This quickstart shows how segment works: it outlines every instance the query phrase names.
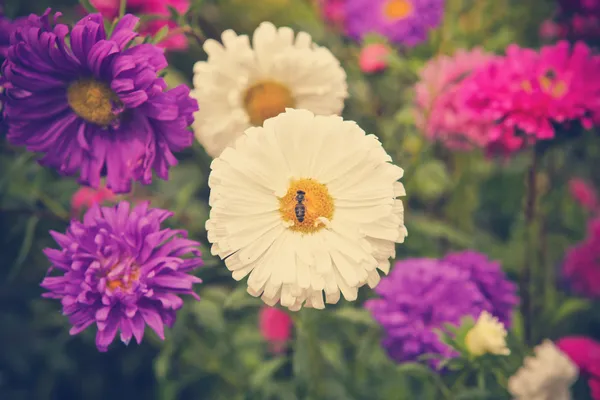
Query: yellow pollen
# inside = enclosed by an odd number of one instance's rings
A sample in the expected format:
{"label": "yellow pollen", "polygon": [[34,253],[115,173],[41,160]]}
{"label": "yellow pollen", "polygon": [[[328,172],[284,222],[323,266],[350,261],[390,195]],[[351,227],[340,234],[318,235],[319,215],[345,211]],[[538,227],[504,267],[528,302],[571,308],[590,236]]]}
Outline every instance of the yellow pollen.
{"label": "yellow pollen", "polygon": [[[289,229],[297,232],[306,233],[314,233],[324,228],[326,221],[331,221],[334,213],[334,203],[333,199],[329,193],[327,186],[309,178],[303,178],[305,179],[291,180],[289,189],[283,197],[279,199],[280,207],[280,212],[282,219],[290,224]],[[298,209],[299,202],[297,200],[298,191],[304,192],[304,199],[301,203],[301,209],[303,205],[304,217],[301,222],[298,218],[297,211],[303,212]]]}
{"label": "yellow pollen", "polygon": [[[122,273],[114,277],[107,277],[107,287],[113,290],[119,288],[123,290],[128,290],[132,287],[132,283],[138,280],[140,276],[140,272],[139,267],[133,266],[129,273],[125,271]],[[109,269],[112,271],[118,264]]]}
{"label": "yellow pollen", "polygon": [[113,112],[114,106],[123,106],[118,97],[105,83],[94,80],[85,79],[74,82],[67,88],[67,99],[70,106],[77,115],[88,122],[103,126],[108,126],[119,117]]}
{"label": "yellow pollen", "polygon": [[384,5],[383,12],[386,18],[393,21],[400,20],[405,18],[409,16],[413,11],[413,6],[410,0],[388,0]]}
{"label": "yellow pollen", "polygon": [[527,81],[523,81],[521,84],[521,87],[525,92],[530,93],[534,90],[533,89],[531,82]]}
{"label": "yellow pollen", "polygon": [[285,111],[286,108],[293,108],[295,105],[295,101],[290,90],[285,86],[277,82],[269,81],[263,81],[255,84],[248,88],[243,96],[243,102],[250,118],[250,122],[255,126],[261,126],[265,120],[276,116]]}
{"label": "yellow pollen", "polygon": [[[555,98],[560,98],[567,92],[568,88],[566,82],[556,79],[556,75],[552,71],[548,71],[547,73],[539,77],[537,81],[542,92],[550,95]],[[533,93],[533,84],[529,81],[523,81],[521,84],[521,88],[528,93]]]}

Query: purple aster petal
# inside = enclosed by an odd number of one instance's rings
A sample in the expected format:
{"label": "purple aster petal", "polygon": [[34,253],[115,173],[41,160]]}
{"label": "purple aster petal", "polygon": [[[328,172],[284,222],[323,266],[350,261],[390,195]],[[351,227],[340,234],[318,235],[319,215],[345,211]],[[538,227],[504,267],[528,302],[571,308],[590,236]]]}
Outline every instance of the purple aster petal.
{"label": "purple aster petal", "polygon": [[[40,285],[48,291],[42,297],[60,299],[64,311],[73,325],[71,333],[76,334],[95,322],[98,330],[96,342],[99,351],[106,351],[119,330],[122,342],[128,343],[134,336],[139,344],[143,337],[145,324],[149,326],[164,340],[164,325],[171,326],[175,319],[174,311],[184,304],[179,295],[191,295],[198,299],[192,288],[200,279],[187,273],[193,268],[202,265],[197,243],[185,238],[181,231],[160,228],[161,222],[172,214],[168,211],[150,208],[147,202],[131,207],[128,202],[121,202],[112,207],[92,206],[85,214],[82,222],[73,220],[65,233],[51,232],[52,236],[59,245],[60,249],[45,249],[45,253],[52,265],[60,275],[46,277]],[[148,236],[164,240],[148,240]],[[181,259],[191,254],[191,258]]]}
{"label": "purple aster petal", "polygon": [[469,272],[471,281],[475,283],[481,292],[493,307],[494,315],[506,326],[510,327],[513,309],[518,305],[518,297],[516,294],[516,285],[507,279],[505,274],[501,267],[500,263],[489,260],[486,255],[472,251],[465,251],[446,255],[443,260]]}

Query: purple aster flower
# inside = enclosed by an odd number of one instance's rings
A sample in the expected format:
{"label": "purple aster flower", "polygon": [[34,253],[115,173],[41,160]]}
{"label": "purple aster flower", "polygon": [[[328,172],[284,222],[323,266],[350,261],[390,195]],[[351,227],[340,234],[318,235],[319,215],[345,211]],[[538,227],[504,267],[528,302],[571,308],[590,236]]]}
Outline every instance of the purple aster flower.
{"label": "purple aster flower", "polygon": [[[94,205],[84,216],[82,223],[73,219],[65,235],[52,230],[51,234],[62,249],[44,249],[52,265],[50,272],[55,268],[62,272],[63,276],[47,276],[40,285],[49,291],[44,297],[62,300],[63,312],[73,325],[70,334],[78,334],[93,323],[97,325],[96,345],[100,351],[106,351],[119,329],[122,341],[127,345],[134,336],[139,344],[142,340],[146,323],[164,341],[164,325],[171,327],[176,319],[176,311],[182,307],[183,302],[179,295],[187,294],[199,299],[192,289],[192,285],[202,281],[188,272],[202,265],[198,242],[186,239],[186,231],[161,229],[160,224],[173,214],[169,211],[158,209],[149,209],[147,202],[139,204],[132,211],[128,202],[121,202],[113,207],[101,207]],[[181,258],[187,254],[192,254],[191,258]]]}
{"label": "purple aster flower", "polygon": [[137,34],[134,29],[140,19],[131,15],[123,16],[110,35],[106,34],[101,14],[91,14],[76,23],[70,32],[66,25],[52,23],[49,10],[40,17],[33,16],[11,36],[11,42],[2,71],[6,82],[6,101],[4,113],[9,126],[8,140],[15,145],[25,145],[28,150],[45,153],[40,163],[56,168],[64,175],[79,175],[80,183],[98,188],[102,176],[107,176],[107,187],[117,194],[131,191],[132,180],[151,184],[153,169],[161,179],[168,179],[168,168],[178,163],[172,152],[191,146],[193,134],[187,128],[192,122],[198,104],[189,97],[189,90],[184,84],[169,91],[165,82],[157,73],[168,65],[162,50],[151,44],[133,44]]}
{"label": "purple aster flower", "polygon": [[441,23],[444,11],[444,0],[347,0],[345,8],[346,28],[349,35],[358,40],[362,39],[366,34],[375,33],[385,36],[392,42],[413,46],[427,39],[427,32]]}
{"label": "purple aster flower", "polygon": [[[472,279],[473,273],[468,269],[444,260],[423,258],[398,261],[388,277],[383,278],[375,291],[381,298],[368,300],[365,305],[371,312],[376,321],[381,324],[385,331],[385,336],[382,343],[391,358],[398,362],[415,361],[422,355],[433,354],[448,357],[456,356],[456,352],[439,340],[435,330],[439,329],[443,330],[446,323],[458,325],[464,316],[471,316],[476,319],[482,311],[487,311],[496,316],[494,306],[480,289],[476,280]],[[434,367],[438,364],[438,360],[430,360],[429,364]]]}
{"label": "purple aster flower", "polygon": [[473,251],[464,251],[446,255],[442,260],[450,263],[461,269],[468,271],[470,275],[470,280],[475,283],[480,291],[491,305],[494,315],[508,328],[511,324],[513,308],[519,303],[519,299],[516,293],[516,285],[507,278],[499,262],[490,260],[484,254]]}

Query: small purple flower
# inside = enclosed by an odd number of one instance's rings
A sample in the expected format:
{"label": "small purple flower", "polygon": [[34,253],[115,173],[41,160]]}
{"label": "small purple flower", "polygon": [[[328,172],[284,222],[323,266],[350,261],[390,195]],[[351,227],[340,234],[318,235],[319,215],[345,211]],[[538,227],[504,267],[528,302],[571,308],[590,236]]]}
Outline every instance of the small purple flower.
{"label": "small purple flower", "polygon": [[[77,335],[95,322],[97,326],[96,345],[100,351],[105,352],[119,329],[121,340],[126,344],[134,337],[141,344],[146,324],[155,331],[160,338],[164,340],[164,325],[172,327],[176,317],[176,311],[182,307],[184,301],[178,296],[187,294],[199,299],[191,287],[202,280],[188,273],[203,264],[197,242],[187,239],[185,231],[160,228],[160,224],[173,214],[169,211],[149,208],[147,202],[139,204],[132,211],[128,202],[124,201],[113,207],[101,207],[94,205],[84,216],[82,223],[73,219],[65,235],[51,230],[51,234],[62,249],[44,249],[52,265],[49,272],[56,268],[63,272],[63,276],[47,276],[40,285],[50,291],[42,296],[61,300],[63,311],[73,325],[70,334]],[[192,254],[191,258],[181,258],[187,254]]]}
{"label": "small purple flower", "polygon": [[348,34],[359,41],[366,35],[372,33],[383,35],[393,42],[409,46],[413,46],[426,40],[429,30],[439,25],[443,18],[445,0],[347,0],[345,4],[345,23]]}
{"label": "small purple flower", "polygon": [[[499,315],[495,305],[480,288],[480,283],[477,278],[486,274],[477,274],[472,266],[465,268],[466,263],[456,264],[452,260],[420,258],[403,260],[396,263],[389,276],[382,279],[375,291],[381,298],[368,300],[365,305],[385,330],[383,345],[391,358],[398,362],[415,361],[422,355],[433,354],[448,357],[456,356],[455,351],[440,341],[435,331],[437,329],[443,330],[446,323],[458,325],[463,317],[470,316],[476,319],[483,310],[487,311],[495,316]],[[429,360],[429,364],[434,367],[438,364],[438,360]],[[500,286],[506,279],[499,275]],[[511,286],[513,297],[515,288]]]}
{"label": "small purple flower", "polygon": [[169,91],[164,80],[157,73],[168,65],[161,49],[151,44],[135,44],[131,42],[139,35],[134,31],[139,19],[132,15],[124,15],[108,37],[100,14],[91,14],[80,20],[70,31],[66,25],[51,23],[50,9],[40,17],[32,16],[12,34],[6,61],[2,68],[6,89],[5,118],[9,126],[8,139],[13,145],[25,145],[29,151],[45,153],[40,163],[57,169],[61,174],[70,176],[78,173],[80,183],[98,188],[102,176],[106,176],[107,187],[116,193],[130,192],[133,180],[146,184],[151,183],[153,169],[161,179],[168,179],[168,169],[178,163],[173,153],[192,145],[194,135],[187,129],[193,120],[193,114],[198,108],[196,102],[189,97],[189,89],[183,84]]}

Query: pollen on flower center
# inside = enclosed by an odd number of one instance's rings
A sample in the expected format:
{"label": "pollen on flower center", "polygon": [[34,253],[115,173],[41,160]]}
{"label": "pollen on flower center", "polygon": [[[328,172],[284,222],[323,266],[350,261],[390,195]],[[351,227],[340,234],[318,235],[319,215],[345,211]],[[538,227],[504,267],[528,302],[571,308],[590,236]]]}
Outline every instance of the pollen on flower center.
{"label": "pollen on flower center", "polygon": [[410,0],[388,0],[384,5],[383,9],[383,13],[386,18],[390,20],[395,21],[403,19],[409,16],[413,11],[413,6]]}
{"label": "pollen on flower center", "polygon": [[84,79],[75,82],[70,85],[67,90],[67,99],[70,106],[76,114],[88,122],[103,126],[107,126],[117,119],[118,115],[114,110],[123,106],[116,94],[104,83],[90,79]]}
{"label": "pollen on flower center", "polygon": [[285,111],[286,108],[293,108],[295,105],[295,101],[289,88],[277,82],[271,81],[263,81],[254,84],[247,89],[243,96],[243,103],[250,118],[250,122],[255,126],[261,126],[265,120],[276,116]]}
{"label": "pollen on flower center", "polygon": [[299,232],[306,233],[313,233],[323,229],[328,221],[331,221],[334,213],[334,202],[326,186],[310,178],[303,178],[305,179],[292,180],[287,192],[283,197],[279,199],[280,205],[280,211],[282,219],[290,224],[289,229]]}
{"label": "pollen on flower center", "polygon": [[132,288],[133,283],[139,280],[140,276],[140,268],[135,264],[117,262],[114,266],[110,267],[106,276],[107,282],[107,287],[112,290],[119,288],[122,290],[128,290]]}
{"label": "pollen on flower center", "polygon": [[[550,69],[546,74],[540,76],[537,81],[542,92],[548,94],[554,98],[560,98],[567,92],[568,88],[567,84],[561,80],[556,78],[556,74]],[[529,93],[533,93],[533,84],[529,81],[522,81],[521,87],[525,92]]]}

